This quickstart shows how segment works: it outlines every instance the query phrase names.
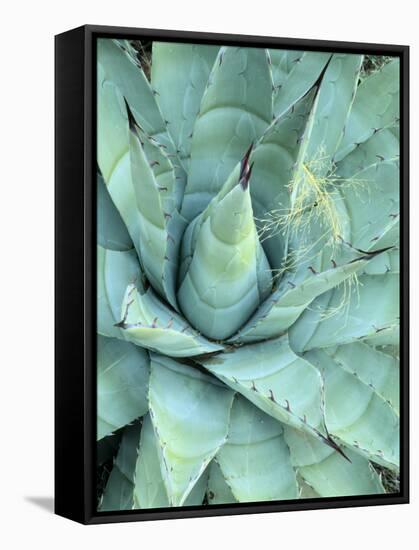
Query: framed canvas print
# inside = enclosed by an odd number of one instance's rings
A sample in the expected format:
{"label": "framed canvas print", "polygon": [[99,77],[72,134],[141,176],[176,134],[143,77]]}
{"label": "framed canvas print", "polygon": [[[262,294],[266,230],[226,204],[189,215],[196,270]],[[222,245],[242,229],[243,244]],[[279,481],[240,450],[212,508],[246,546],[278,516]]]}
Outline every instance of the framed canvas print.
{"label": "framed canvas print", "polygon": [[56,36],[56,513],[83,523],[93,523],[404,503],[408,497],[408,46],[398,46],[123,28],[85,26]]}

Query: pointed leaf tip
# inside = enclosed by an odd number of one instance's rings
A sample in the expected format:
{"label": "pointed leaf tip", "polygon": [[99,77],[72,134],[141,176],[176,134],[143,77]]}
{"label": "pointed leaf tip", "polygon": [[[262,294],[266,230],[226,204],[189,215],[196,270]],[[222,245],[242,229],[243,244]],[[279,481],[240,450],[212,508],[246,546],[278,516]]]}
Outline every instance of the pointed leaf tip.
{"label": "pointed leaf tip", "polygon": [[333,449],[345,459],[349,462],[352,463],[351,459],[347,456],[339,445],[334,441],[330,435],[331,434],[327,434],[327,437],[325,437],[321,434],[319,433],[320,438],[324,441],[324,443]]}
{"label": "pointed leaf tip", "polygon": [[135,118],[127,101],[125,97],[124,96],[124,101],[127,113],[129,126],[130,131],[136,131],[136,129],[140,127],[139,126],[135,119]]}
{"label": "pointed leaf tip", "polygon": [[253,166],[253,163],[252,163],[249,168],[249,169],[242,179],[240,179],[239,183],[244,191],[248,188],[251,175]]}
{"label": "pointed leaf tip", "polygon": [[248,188],[250,178],[252,170],[253,164],[249,165],[249,160],[251,153],[253,149],[254,143],[252,142],[246,151],[241,163],[239,181],[244,191]]}
{"label": "pointed leaf tip", "polygon": [[395,245],[391,245],[377,250],[369,251],[353,246],[350,242],[346,241],[340,236],[339,237],[339,238],[342,242],[344,244],[350,248],[363,255],[361,258],[356,258],[351,261],[356,261],[360,259],[366,259],[371,258],[385,252],[392,250],[396,248]]}

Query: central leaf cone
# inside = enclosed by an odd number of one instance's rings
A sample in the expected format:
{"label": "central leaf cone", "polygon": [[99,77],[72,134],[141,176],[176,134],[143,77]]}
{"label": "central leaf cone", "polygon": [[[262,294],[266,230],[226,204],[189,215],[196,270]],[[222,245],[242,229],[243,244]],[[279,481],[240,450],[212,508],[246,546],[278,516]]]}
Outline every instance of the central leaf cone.
{"label": "central leaf cone", "polygon": [[272,287],[272,278],[269,263],[259,241],[255,224],[249,189],[249,182],[252,170],[248,160],[251,151],[250,147],[241,163],[232,173],[216,197],[211,201],[206,210],[192,222],[185,234],[182,246],[182,264],[177,299],[184,315],[196,329],[209,338],[220,340],[230,337],[241,327],[270,292]]}

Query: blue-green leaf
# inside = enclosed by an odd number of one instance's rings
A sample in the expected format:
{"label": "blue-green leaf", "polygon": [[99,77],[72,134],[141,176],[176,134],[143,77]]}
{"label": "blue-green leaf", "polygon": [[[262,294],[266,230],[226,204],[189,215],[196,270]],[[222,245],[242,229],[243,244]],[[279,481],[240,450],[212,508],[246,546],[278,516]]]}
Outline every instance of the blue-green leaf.
{"label": "blue-green leaf", "polygon": [[199,115],[197,116],[193,132],[189,173],[182,210],[183,216],[190,220],[203,211],[210,201],[218,192],[251,143],[257,140],[272,120],[272,81],[266,51],[259,48],[225,47],[220,49],[202,99]]}
{"label": "blue-green leaf", "polygon": [[237,502],[229,486],[226,482],[223,474],[218,464],[214,458],[209,467],[209,474],[207,490],[207,500],[209,505],[221,504],[225,504]]}
{"label": "blue-green leaf", "polygon": [[263,299],[269,294],[271,286],[271,276],[268,263],[257,236],[249,190],[249,181],[250,171],[247,155],[242,162],[240,173],[237,178],[235,169],[220,192],[194,226],[196,230],[195,243],[191,259],[178,292],[178,297],[180,308],[191,323],[206,336],[217,340],[229,337],[245,322]]}
{"label": "blue-green leaf", "polygon": [[335,348],[326,348],[324,351],[331,356],[337,365],[354,376],[361,382],[370,388],[390,406],[399,415],[400,388],[399,380],[400,382],[399,362],[398,358],[385,353],[362,342],[349,344]]}
{"label": "blue-green leaf", "polygon": [[266,130],[256,145],[250,157],[250,161],[253,165],[251,186],[250,191],[255,219],[263,246],[274,274],[281,268],[286,250],[286,232],[281,224],[276,222],[281,219],[289,208],[290,196],[290,186],[292,181],[294,165],[297,159],[300,141],[306,125],[314,97],[314,92],[310,92],[279,118],[276,118]]}
{"label": "blue-green leaf", "polygon": [[[156,101],[150,84],[139,65],[128,52],[123,50],[120,44],[111,39],[102,38],[97,40],[97,59],[102,71],[102,79],[99,85],[104,86],[108,84],[115,86],[131,107],[135,118],[145,132],[167,147],[171,152],[175,152],[174,144],[167,131],[166,125]],[[99,136],[105,137],[99,125],[98,132]],[[107,176],[103,172],[106,181]]]}
{"label": "blue-green leaf", "polygon": [[268,50],[271,63],[271,67],[274,86],[277,89],[283,85],[288,76],[300,59],[304,52],[296,50],[270,49]]}
{"label": "blue-green leaf", "polygon": [[325,434],[322,425],[323,420],[322,401],[322,379],[318,370],[302,358],[295,355],[288,345],[288,338],[286,335],[281,338],[244,346],[217,355],[209,358],[197,358],[199,363],[233,389],[240,393],[263,411],[284,423],[295,427],[300,430],[306,431],[318,438]]}
{"label": "blue-green leaf", "polygon": [[[288,426],[284,426],[284,436],[290,450],[291,460],[299,475],[315,494],[310,494],[310,499],[314,496],[327,497],[376,494],[382,494],[384,490],[378,475],[366,459],[350,448],[341,446],[344,456],[331,448],[324,445],[308,434],[296,430]],[[307,491],[303,491],[300,498],[305,498]]]}
{"label": "blue-green leaf", "polygon": [[141,428],[141,423],[138,422],[124,429],[119,449],[111,472],[108,479],[99,507],[99,511],[114,511],[129,510],[133,508],[134,480],[134,475]]}
{"label": "blue-green leaf", "polygon": [[390,161],[398,160],[400,152],[400,145],[399,140],[388,127],[376,132],[368,139],[360,144],[339,162],[337,162],[336,174],[345,179],[356,178],[359,173],[373,165],[377,165],[378,161]]}
{"label": "blue-green leaf", "polygon": [[264,413],[245,399],[240,396],[233,402],[228,440],[218,453],[216,459],[219,464],[225,480],[230,487],[235,498],[240,502],[244,502],[293,499],[297,498],[297,486],[295,473],[290,460],[289,451],[283,437],[283,428],[278,421]]}
{"label": "blue-green leaf", "polygon": [[[135,473],[134,490],[134,509],[143,508],[141,509],[166,507],[170,506],[160,467],[160,462],[158,444],[149,414],[143,420],[140,443]],[[196,483],[183,506],[201,505],[203,501],[207,485],[208,477],[205,471]]]}
{"label": "blue-green leaf", "polygon": [[[312,88],[320,76],[330,58],[330,54],[319,52],[299,52],[298,58],[293,56],[292,63],[293,67],[288,73],[285,79],[279,82],[275,70],[273,71],[276,88],[274,99],[274,111],[275,117],[280,117],[287,111]],[[273,61],[273,67],[275,67],[274,59],[271,54]]]}
{"label": "blue-green leaf", "polygon": [[148,147],[154,149],[156,154],[152,156],[151,164],[158,167],[153,170],[143,148],[148,136],[143,135],[132,120],[130,135],[130,150],[131,174],[136,202],[133,206],[137,212],[139,232],[138,238],[139,244],[137,248],[140,254],[143,269],[153,286],[173,307],[177,308],[175,288],[178,265],[178,253],[181,239],[186,223],[178,213],[174,196],[176,180],[175,172],[170,162],[160,149],[149,142]]}
{"label": "blue-green leaf", "polygon": [[120,329],[114,325],[119,322],[121,318],[121,309],[126,287],[141,275],[137,257],[134,250],[126,251],[120,251],[108,250],[98,245],[97,250],[97,330],[99,334],[110,337],[123,338]]}
{"label": "blue-green leaf", "polygon": [[174,506],[182,506],[186,499],[212,459],[226,440],[228,430],[230,414],[234,393],[209,376],[201,373],[198,369],[187,366],[166,357],[151,354],[151,368],[149,396],[151,417],[158,442],[161,470],[170,504]]}
{"label": "blue-green leaf", "polygon": [[399,76],[400,64],[398,59],[394,59],[391,63],[384,65],[380,70],[375,72],[368,77],[359,85],[351,113],[345,128],[345,134],[336,157],[336,161],[341,160],[360,143],[364,142],[376,132],[384,128],[398,125],[399,111]]}
{"label": "blue-green leaf", "polygon": [[349,262],[319,273],[310,271],[303,263],[295,272],[291,271],[284,276],[278,287],[266,301],[261,305],[257,311],[230,341],[248,343],[278,336],[291,326],[317,296],[338,285],[352,276],[368,264],[370,257],[360,255]]}
{"label": "blue-green leaf", "polygon": [[189,357],[208,353],[212,353],[222,350],[223,346],[209,341],[202,336],[179,315],[158,298],[151,288],[145,289],[138,281],[137,285],[131,285],[127,288],[121,309],[122,322],[117,323],[124,338],[140,346],[174,357]]}
{"label": "blue-green leaf", "polygon": [[147,394],[148,390],[149,366],[148,354],[140,348],[132,344],[115,339],[98,336],[97,345],[97,439],[101,439],[143,415],[147,412],[148,408]]}
{"label": "blue-green leaf", "polygon": [[318,179],[323,177],[331,168],[335,153],[342,138],[346,122],[352,105],[359,76],[359,72],[363,56],[350,54],[333,54],[322,77],[302,141],[293,179],[292,194],[292,202],[304,187],[312,187]]}
{"label": "blue-green leaf", "polygon": [[379,161],[354,175],[357,182],[353,185],[343,185],[340,190],[341,201],[346,209],[350,224],[350,243],[354,247],[369,251],[377,250],[398,244],[399,238],[400,189],[399,184],[400,170],[398,161]]}
{"label": "blue-green leaf", "polygon": [[380,336],[380,344],[393,344],[398,337],[399,315],[399,274],[388,273],[381,275],[362,275],[352,284],[348,286],[343,284],[327,292],[315,300],[309,309],[304,312],[289,330],[290,346],[298,352],[354,342]]}
{"label": "blue-green leaf", "polygon": [[[175,147],[169,135],[164,121],[157,105],[149,83],[142,71],[127,51],[123,51],[120,44],[110,39],[98,39],[98,60],[97,103],[98,107],[97,150],[98,163],[109,193],[124,222],[139,254],[138,238],[140,232],[135,192],[131,176],[129,149],[129,133],[126,103],[127,102],[136,121],[141,127],[145,135],[157,146],[164,148],[166,154],[176,157]],[[183,168],[175,167],[177,185],[174,193],[178,207],[182,198],[185,176]],[[156,160],[151,157],[150,162]]]}
{"label": "blue-green leaf", "polygon": [[161,474],[158,454],[157,443],[149,413],[144,418],[142,426],[140,442],[136,464],[134,483],[134,508],[149,508],[168,507],[169,503],[162,476]]}
{"label": "blue-green leaf", "polygon": [[102,177],[98,173],[97,180],[97,243],[104,248],[115,250],[124,251],[131,250],[134,246],[124,223],[110,196]]}
{"label": "blue-green leaf", "polygon": [[164,116],[168,130],[173,139],[180,158],[186,167],[189,160],[193,128],[207,81],[220,47],[215,46],[167,42],[153,42],[152,51],[151,82],[158,103]]}
{"label": "blue-green leaf", "polygon": [[[334,352],[329,353],[323,350],[312,350],[303,356],[319,369],[323,376],[325,387],[325,414],[326,424],[331,435],[365,456],[369,459],[397,471],[399,463],[399,419],[392,405],[381,395],[383,391],[388,395],[390,390],[386,388],[388,371],[383,374],[379,372],[380,364],[380,357],[375,356],[372,350],[368,355],[364,354],[357,348],[352,345],[348,350],[345,345]],[[358,376],[355,365],[361,361],[375,361],[360,371],[365,380]],[[347,368],[341,368],[341,362],[346,362]],[[352,368],[354,372],[348,371],[348,367]],[[368,383],[364,383],[366,379],[370,379]]]}

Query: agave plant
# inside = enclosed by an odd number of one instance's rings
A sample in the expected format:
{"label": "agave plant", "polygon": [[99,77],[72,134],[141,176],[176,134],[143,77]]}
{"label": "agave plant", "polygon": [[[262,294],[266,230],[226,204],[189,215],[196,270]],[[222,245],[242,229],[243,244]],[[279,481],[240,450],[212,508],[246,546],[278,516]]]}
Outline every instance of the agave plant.
{"label": "agave plant", "polygon": [[114,510],[374,494],[384,493],[381,472],[399,472],[399,362],[398,358],[399,210],[399,62],[394,58],[369,75],[363,74],[363,55],[153,42],[149,74],[132,43],[100,38],[97,51],[98,281],[97,425],[100,510]]}

